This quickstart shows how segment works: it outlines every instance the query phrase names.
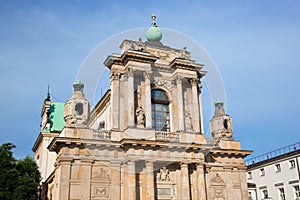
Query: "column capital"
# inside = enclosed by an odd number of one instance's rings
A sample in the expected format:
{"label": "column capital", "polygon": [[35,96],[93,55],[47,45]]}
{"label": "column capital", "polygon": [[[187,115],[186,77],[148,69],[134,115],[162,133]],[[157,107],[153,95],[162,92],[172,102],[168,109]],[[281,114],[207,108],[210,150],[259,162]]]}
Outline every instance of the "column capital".
{"label": "column capital", "polygon": [[120,73],[115,72],[111,72],[110,77],[111,80],[119,80],[120,76]]}
{"label": "column capital", "polygon": [[111,166],[118,167],[122,166],[121,165],[121,162],[119,161],[110,161]]}
{"label": "column capital", "polygon": [[127,163],[127,165],[135,165],[135,161],[133,160],[128,160]]}
{"label": "column capital", "polygon": [[136,71],[132,68],[128,68],[128,72],[127,73],[128,77],[133,77],[134,75],[134,71]]}
{"label": "column capital", "polygon": [[150,79],[151,73],[151,71],[145,71],[144,73],[143,71],[143,75],[146,81],[147,78],[148,79]]}
{"label": "column capital", "polygon": [[192,86],[197,86],[198,82],[199,84],[199,79],[195,78],[191,78],[193,79],[190,79],[190,82]]}
{"label": "column capital", "polygon": [[198,162],[200,163],[196,163],[196,168],[198,169],[199,168],[203,168],[204,166],[204,162]]}
{"label": "column capital", "polygon": [[182,78],[184,77],[182,77],[178,75],[178,76],[175,77],[175,80],[176,84],[181,84],[182,82]]}
{"label": "column capital", "polygon": [[122,74],[120,78],[122,82],[123,81],[127,81],[128,79],[128,74],[126,73],[124,74]]}
{"label": "column capital", "polygon": [[145,161],[145,165],[148,166],[153,166],[154,162],[153,164],[153,161]]}
{"label": "column capital", "polygon": [[181,162],[180,165],[182,167],[188,167],[188,164],[190,163]]}

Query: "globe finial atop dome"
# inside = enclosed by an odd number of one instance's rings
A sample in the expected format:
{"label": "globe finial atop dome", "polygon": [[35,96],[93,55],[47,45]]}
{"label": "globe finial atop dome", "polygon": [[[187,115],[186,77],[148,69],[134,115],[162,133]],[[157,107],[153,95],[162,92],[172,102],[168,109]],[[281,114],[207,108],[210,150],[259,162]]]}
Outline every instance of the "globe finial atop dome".
{"label": "globe finial atop dome", "polygon": [[156,19],[156,15],[154,14],[152,14],[151,19],[152,19],[152,23],[150,28],[147,30],[146,35],[148,41],[155,41],[159,42],[160,41],[162,37],[162,33],[158,27],[157,26],[155,21]]}

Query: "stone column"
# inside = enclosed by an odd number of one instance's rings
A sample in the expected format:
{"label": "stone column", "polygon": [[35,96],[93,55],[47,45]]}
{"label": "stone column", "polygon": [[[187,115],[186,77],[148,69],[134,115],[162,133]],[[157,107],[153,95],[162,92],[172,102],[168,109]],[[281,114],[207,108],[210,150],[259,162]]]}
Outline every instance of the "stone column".
{"label": "stone column", "polygon": [[59,200],[67,200],[71,197],[69,196],[70,192],[70,175],[71,161],[74,159],[68,158],[62,158],[58,161],[59,163],[59,175],[58,180],[59,184],[58,197]]}
{"label": "stone column", "polygon": [[90,199],[91,197],[91,193],[90,195],[91,189],[91,176],[92,160],[81,160],[81,172],[82,176],[81,183],[81,198],[84,199]]}
{"label": "stone column", "polygon": [[121,185],[120,181],[121,177],[121,172],[120,163],[118,162],[111,162],[111,180],[112,184],[111,189],[111,199],[120,199],[121,195],[120,191]]}
{"label": "stone column", "polygon": [[185,128],[184,123],[184,119],[183,102],[183,96],[182,85],[182,81],[180,76],[179,75],[176,79],[177,91],[178,110],[178,130],[180,131],[184,131]]}
{"label": "stone column", "polygon": [[184,163],[181,163],[181,175],[182,179],[181,186],[182,189],[181,194],[182,198],[180,199],[185,200],[190,200],[190,188],[189,177],[188,164]]}
{"label": "stone column", "polygon": [[150,72],[145,72],[143,73],[145,80],[145,103],[146,105],[144,109],[145,111],[146,124],[146,128],[152,128],[152,118],[151,101],[151,91],[150,74],[151,76]]}
{"label": "stone column", "polygon": [[196,79],[191,79],[192,90],[193,104],[193,121],[192,119],[193,123],[194,131],[199,132],[200,132],[200,126],[199,113],[199,109],[198,92],[198,87],[197,89],[198,84],[198,80]]}
{"label": "stone column", "polygon": [[119,129],[119,99],[120,101],[119,94],[119,78],[120,74],[119,73],[111,72],[111,90],[111,94],[112,112],[112,128],[115,129]]}
{"label": "stone column", "polygon": [[197,165],[197,183],[198,193],[197,191],[198,195],[197,200],[206,200],[206,191],[205,186],[206,188],[205,181],[204,167],[202,163]]}
{"label": "stone column", "polygon": [[121,166],[121,198],[119,199],[123,200],[127,200],[128,198],[128,185],[127,176],[128,172],[126,163],[123,163]]}
{"label": "stone column", "polygon": [[128,185],[128,200],[136,200],[136,175],[135,162],[133,161],[129,161],[128,164],[128,173],[127,177]]}
{"label": "stone column", "polygon": [[128,103],[128,127],[134,127],[134,118],[135,114],[134,109],[134,77],[133,69],[129,69],[128,74],[128,81],[127,79],[128,89],[127,97]]}
{"label": "stone column", "polygon": [[146,175],[147,173],[146,178],[146,200],[154,200],[154,177],[153,162],[148,162],[147,160],[146,165]]}
{"label": "stone column", "polygon": [[204,134],[204,124],[203,113],[202,96],[202,92],[201,94],[202,90],[202,85],[203,84],[199,83],[199,104],[200,120],[200,130],[201,134]]}

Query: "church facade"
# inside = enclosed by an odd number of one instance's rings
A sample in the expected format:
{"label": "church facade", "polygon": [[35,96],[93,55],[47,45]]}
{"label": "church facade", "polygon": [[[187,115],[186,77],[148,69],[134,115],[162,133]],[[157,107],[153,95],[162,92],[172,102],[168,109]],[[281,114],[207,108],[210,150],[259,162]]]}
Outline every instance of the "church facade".
{"label": "church facade", "polygon": [[77,200],[82,199],[101,200],[105,199],[118,200],[152,199],[165,200],[244,200],[248,199],[245,158],[252,151],[242,150],[239,142],[233,139],[232,120],[225,112],[221,100],[215,103],[215,112],[210,125],[212,140],[204,137],[201,91],[201,80],[206,73],[203,69],[204,65],[194,62],[186,48],[179,50],[164,45],[160,41],[162,35],[155,22],[155,16],[153,16],[153,22],[147,33],[147,42],[140,40],[136,41],[124,40],[120,47],[122,53],[109,55],[103,64],[110,69],[110,88],[92,110],[84,95],[84,83],[77,81],[73,84],[74,90],[71,97],[64,103],[52,102],[49,95],[43,104],[41,130],[33,148],[36,161],[42,174],[41,199]]}

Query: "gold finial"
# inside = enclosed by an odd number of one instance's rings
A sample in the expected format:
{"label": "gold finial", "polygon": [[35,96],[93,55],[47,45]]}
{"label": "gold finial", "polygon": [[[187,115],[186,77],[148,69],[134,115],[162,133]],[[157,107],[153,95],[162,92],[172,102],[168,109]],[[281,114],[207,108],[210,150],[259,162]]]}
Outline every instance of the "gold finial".
{"label": "gold finial", "polygon": [[153,25],[154,24],[155,24],[156,15],[153,13],[151,17]]}

